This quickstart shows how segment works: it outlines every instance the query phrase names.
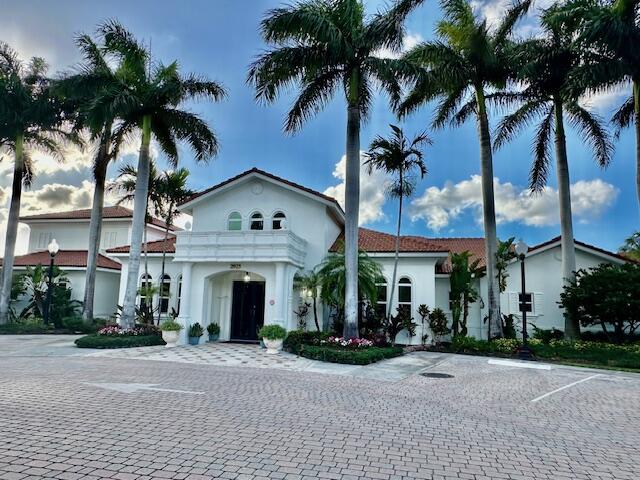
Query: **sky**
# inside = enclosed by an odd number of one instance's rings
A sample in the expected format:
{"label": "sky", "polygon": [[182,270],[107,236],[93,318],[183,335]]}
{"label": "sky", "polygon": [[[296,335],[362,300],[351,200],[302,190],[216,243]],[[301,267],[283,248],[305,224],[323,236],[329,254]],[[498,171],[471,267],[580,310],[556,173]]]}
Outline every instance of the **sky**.
{"label": "sky", "polygon": [[[190,188],[200,190],[255,166],[342,200],[344,186],[346,107],[340,91],[329,105],[294,136],[282,133],[283,119],[295,95],[295,89],[282,95],[276,103],[266,106],[255,102],[253,90],[246,83],[247,66],[268,47],[259,36],[258,24],[268,10],[283,4],[280,0],[191,0],[186,2],[113,0],[88,2],[80,0],[42,1],[33,0],[15,1],[4,0],[0,22],[0,40],[9,43],[25,60],[33,56],[45,57],[52,75],[72,69],[81,60],[73,40],[78,33],[93,33],[97,25],[108,19],[117,19],[150,47],[155,60],[167,63],[177,59],[183,72],[196,72],[224,84],[230,96],[221,103],[197,103],[189,106],[213,127],[222,146],[219,155],[208,163],[197,164],[187,147],[181,148],[180,163],[191,171]],[[479,167],[479,145],[473,120],[459,128],[428,131],[434,145],[424,148],[428,174],[418,185],[403,214],[403,233],[434,237],[483,236]],[[635,147],[632,131],[625,131],[617,142],[611,166],[603,172],[595,163],[583,141],[569,127],[568,145],[575,238],[615,251],[631,233],[639,228],[635,186]],[[495,195],[499,238],[515,237],[533,245],[560,234],[555,172],[550,177],[546,191],[532,196],[527,188],[533,130],[529,130],[494,155]],[[91,170],[92,150],[69,150],[62,163],[35,152],[36,178],[31,189],[23,193],[22,215],[90,207],[92,195]],[[361,224],[366,227],[393,233],[397,216],[397,200],[384,198],[385,176],[363,170],[361,182]],[[409,137],[428,129],[433,111],[431,104],[400,122],[393,115],[383,94],[376,96],[370,117],[361,130],[361,146],[364,151],[376,135],[389,135],[389,123],[400,125]],[[433,28],[441,15],[437,3],[427,1],[408,18],[405,48],[433,38]],[[0,253],[3,249],[12,173],[12,157],[0,153]],[[631,89],[624,87],[617,91],[584,100],[591,108],[607,119]],[[473,1],[476,12],[494,23],[509,4],[504,0]],[[120,165],[136,163],[138,144],[128,145],[107,174],[113,180]],[[524,37],[537,34],[535,11],[520,24],[517,34]],[[24,253],[28,227],[21,225],[17,253]],[[384,6],[383,0],[365,1],[369,14]],[[160,168],[169,168],[157,148],[153,150]],[[498,112],[492,112],[491,121],[493,127],[501,119]],[[111,204],[118,199],[111,193],[106,200]]]}

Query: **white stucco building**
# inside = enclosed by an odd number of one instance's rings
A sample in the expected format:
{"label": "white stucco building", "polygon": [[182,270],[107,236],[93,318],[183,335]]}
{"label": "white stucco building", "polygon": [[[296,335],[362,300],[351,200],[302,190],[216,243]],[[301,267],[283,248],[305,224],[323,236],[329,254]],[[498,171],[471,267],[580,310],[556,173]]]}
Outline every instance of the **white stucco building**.
{"label": "white stucco building", "polygon": [[[190,230],[172,232],[168,241],[164,242],[164,225],[156,220],[147,227],[148,281],[160,285],[163,250],[166,254],[163,294],[155,301],[165,317],[175,311],[186,328],[197,321],[205,327],[212,322],[221,325],[221,340],[254,341],[260,325],[275,323],[290,329],[296,328],[297,320],[293,312],[302,300],[299,292],[294,291],[293,282],[296,272],[312,270],[340,244],[344,225],[344,212],[335,199],[264,171],[254,168],[194,195],[179,207],[181,212],[192,217]],[[400,259],[392,311],[400,304],[409,308],[419,324],[418,307],[422,304],[443,309],[450,318],[449,291],[450,253],[468,251],[484,265],[484,238],[431,238],[405,235],[401,240]],[[31,229],[28,255],[16,258],[16,267],[48,261],[46,246],[52,237],[63,247],[55,262],[70,274],[75,298],[83,299],[89,210],[23,217]],[[106,210],[95,307],[96,316],[111,316],[124,298],[128,266],[131,211],[110,206]],[[556,239],[531,248],[527,258],[527,292],[533,304],[528,320],[541,328],[564,328],[563,314],[557,303],[561,289],[560,240]],[[360,228],[360,247],[381,265],[384,277],[379,284],[381,309],[386,307],[389,299],[395,244],[394,235]],[[625,262],[622,256],[576,241],[577,268],[588,268],[604,262]],[[503,313],[519,315],[520,264],[515,260],[508,268],[507,288],[501,299]],[[469,335],[486,339],[485,308],[482,300],[471,305],[468,323]],[[396,337],[399,343],[420,343],[422,332],[421,325],[412,340],[403,332]],[[476,280],[482,298],[486,298],[486,278]],[[319,316],[326,321],[327,312],[319,305]],[[308,315],[308,328],[314,328],[313,315]],[[146,281],[141,267],[140,284]]]}

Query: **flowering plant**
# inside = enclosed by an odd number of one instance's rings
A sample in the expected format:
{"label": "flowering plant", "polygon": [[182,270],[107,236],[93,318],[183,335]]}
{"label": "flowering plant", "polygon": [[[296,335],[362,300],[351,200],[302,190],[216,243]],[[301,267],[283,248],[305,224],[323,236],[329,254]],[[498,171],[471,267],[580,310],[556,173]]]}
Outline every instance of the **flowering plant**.
{"label": "flowering plant", "polygon": [[334,337],[332,336],[327,339],[320,342],[321,344],[328,345],[338,346],[346,348],[366,348],[371,347],[375,344],[371,341],[366,339],[360,338],[354,338]]}
{"label": "flowering plant", "polygon": [[137,336],[158,335],[158,330],[156,326],[150,325],[136,325],[135,327],[127,329],[123,329],[120,325],[110,325],[98,330],[98,335],[107,336]]}

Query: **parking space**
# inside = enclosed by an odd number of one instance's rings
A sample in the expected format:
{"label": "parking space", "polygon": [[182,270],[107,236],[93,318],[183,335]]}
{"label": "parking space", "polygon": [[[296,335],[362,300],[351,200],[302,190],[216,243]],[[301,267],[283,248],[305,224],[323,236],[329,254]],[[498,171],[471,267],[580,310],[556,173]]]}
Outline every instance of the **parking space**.
{"label": "parking space", "polygon": [[[0,479],[54,478],[71,479],[231,478],[342,479],[639,479],[638,467],[640,376],[569,368],[539,369],[491,362],[486,358],[448,355],[413,374],[394,381],[284,369],[218,365],[95,356],[0,355]],[[420,374],[444,374],[427,377]]]}

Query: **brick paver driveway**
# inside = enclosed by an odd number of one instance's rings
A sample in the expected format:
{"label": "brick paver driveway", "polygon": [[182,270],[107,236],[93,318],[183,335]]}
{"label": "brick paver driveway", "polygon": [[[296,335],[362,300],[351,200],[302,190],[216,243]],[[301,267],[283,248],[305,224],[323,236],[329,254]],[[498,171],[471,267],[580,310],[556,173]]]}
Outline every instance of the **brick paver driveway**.
{"label": "brick paver driveway", "polygon": [[488,363],[487,359],[453,356],[430,370],[454,376],[440,379],[414,375],[396,382],[277,369],[220,366],[119,358],[57,356],[3,355],[0,341],[0,479],[46,478],[75,479],[223,478],[236,479],[272,478],[387,479],[420,478],[431,479],[635,479],[640,477],[638,446],[640,442],[640,379],[636,376],[572,369],[535,370]]}

